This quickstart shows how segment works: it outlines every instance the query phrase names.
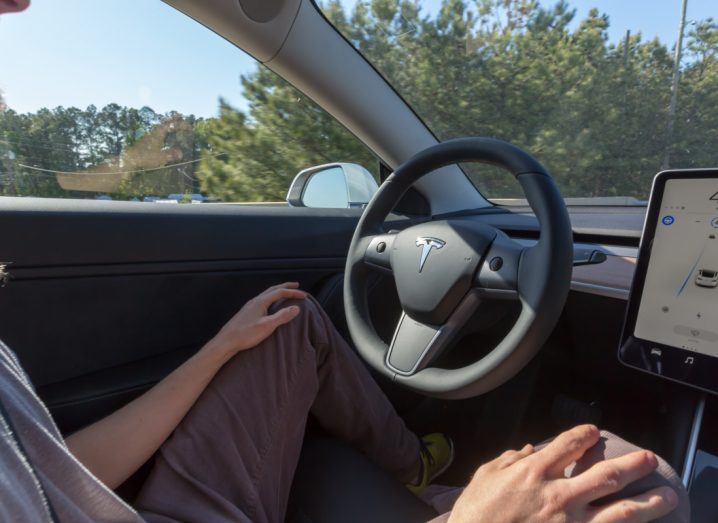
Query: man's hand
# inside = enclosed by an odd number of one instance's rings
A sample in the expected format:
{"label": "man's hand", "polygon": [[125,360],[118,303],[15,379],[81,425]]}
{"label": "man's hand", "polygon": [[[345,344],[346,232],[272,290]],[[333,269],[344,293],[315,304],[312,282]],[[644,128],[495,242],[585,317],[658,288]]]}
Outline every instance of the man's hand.
{"label": "man's hand", "polygon": [[245,304],[224,326],[206,347],[220,350],[225,356],[230,357],[240,351],[254,347],[268,337],[280,326],[292,320],[299,314],[300,310],[297,306],[285,307],[272,314],[268,314],[268,310],[273,303],[283,299],[303,299],[307,297],[307,293],[298,289],[298,282],[288,282],[271,287]]}
{"label": "man's hand", "polygon": [[661,487],[632,498],[617,501],[596,507],[590,503],[621,490],[627,485],[651,473],[658,465],[655,455],[648,451],[639,451],[614,459],[601,462],[575,477],[565,478],[564,469],[577,460],[599,440],[599,431],[595,426],[583,425],[563,433],[542,449],[536,452],[530,444],[519,451],[507,451],[498,458],[480,467],[452,510],[448,523],[510,522],[565,523],[583,522],[598,523],[631,522],[649,522],[670,512],[677,506],[677,494],[669,487]]}
{"label": "man's hand", "polygon": [[5,13],[19,12],[22,11],[28,7],[30,2],[29,0],[0,0],[0,14]]}

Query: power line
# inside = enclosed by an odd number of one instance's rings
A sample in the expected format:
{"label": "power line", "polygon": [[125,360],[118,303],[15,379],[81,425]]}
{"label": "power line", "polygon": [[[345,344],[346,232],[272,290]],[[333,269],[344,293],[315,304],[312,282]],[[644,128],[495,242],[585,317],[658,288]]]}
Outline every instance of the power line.
{"label": "power line", "polygon": [[[57,179],[56,174],[53,174],[45,172],[27,172],[22,175],[28,175],[44,177],[50,179],[55,180]],[[0,180],[10,179],[12,174],[12,173],[4,171],[0,171]],[[195,179],[193,177],[184,172],[180,172],[184,178],[194,183]],[[85,174],[108,174],[106,173],[82,173]]]}
{"label": "power line", "polygon": [[[151,172],[171,168],[197,163],[203,160],[203,158],[193,160],[169,164],[163,166],[145,169],[140,169],[125,171],[101,172],[97,172],[93,173],[85,171],[62,171],[37,167],[25,164],[19,162],[15,162],[17,166],[41,172],[63,175],[119,175],[141,173]],[[214,157],[219,156],[226,153],[218,153],[209,156]]]}

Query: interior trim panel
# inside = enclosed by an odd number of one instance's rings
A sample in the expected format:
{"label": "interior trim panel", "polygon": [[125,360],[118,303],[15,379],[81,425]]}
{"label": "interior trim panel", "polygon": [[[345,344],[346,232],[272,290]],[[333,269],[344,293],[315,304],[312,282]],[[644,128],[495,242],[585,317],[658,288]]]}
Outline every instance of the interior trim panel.
{"label": "interior trim panel", "polygon": [[[573,267],[571,286],[572,291],[588,293],[623,300],[628,300],[631,285],[635,271],[638,249],[634,247],[596,244],[577,242],[573,244],[575,250],[596,250],[606,254],[606,260],[601,263],[578,266]],[[528,247],[534,245],[537,241],[530,239],[514,238],[514,240]]]}
{"label": "interior trim panel", "polygon": [[[77,266],[175,261],[258,260],[289,258],[344,258],[361,209],[321,209],[220,204],[184,205],[162,205],[132,202],[3,197],[0,201],[0,226],[3,231],[3,240],[0,244],[0,261],[10,264],[11,273],[21,268],[59,266]],[[391,216],[389,221],[399,227],[406,218]]]}

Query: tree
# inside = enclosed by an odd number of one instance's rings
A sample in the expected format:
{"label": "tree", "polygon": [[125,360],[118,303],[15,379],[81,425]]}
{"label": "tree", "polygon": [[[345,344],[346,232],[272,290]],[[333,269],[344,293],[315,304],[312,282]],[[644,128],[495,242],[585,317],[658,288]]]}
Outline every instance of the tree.
{"label": "tree", "polygon": [[204,122],[199,133],[207,145],[196,173],[203,191],[224,201],[282,201],[292,180],[299,170],[315,165],[338,161],[356,162],[377,173],[378,163],[375,157],[352,135],[324,111],[291,86],[267,69],[259,68],[254,74],[242,78],[245,97],[250,105],[247,114],[232,107],[221,99],[219,117]]}
{"label": "tree", "polygon": [[136,109],[110,104],[98,110],[93,104],[84,110],[72,107],[68,108],[42,109],[32,114],[19,114],[10,109],[0,112],[0,153],[4,159],[6,173],[3,179],[2,194],[43,196],[48,197],[87,197],[110,193],[119,198],[141,198],[147,195],[165,196],[170,193],[192,192],[196,189],[193,161],[197,159],[201,148],[195,137],[196,118],[173,112],[161,116],[148,107]]}
{"label": "tree", "polygon": [[714,19],[710,18],[696,24],[688,34],[687,51],[691,60],[683,71],[675,132],[676,138],[672,154],[672,161],[675,166],[682,167],[714,166],[716,162],[715,145],[718,141],[718,28]]}

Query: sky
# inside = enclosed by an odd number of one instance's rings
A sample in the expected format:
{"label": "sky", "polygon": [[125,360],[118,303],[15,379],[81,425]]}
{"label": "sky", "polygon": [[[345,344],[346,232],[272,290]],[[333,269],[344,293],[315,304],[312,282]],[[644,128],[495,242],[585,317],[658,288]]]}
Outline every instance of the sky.
{"label": "sky", "polygon": [[[33,0],[28,12],[0,16],[0,87],[9,106],[19,112],[32,112],[41,107],[103,105],[111,102],[137,107],[147,105],[159,112],[173,110],[205,117],[216,115],[220,95],[239,108],[247,107],[241,93],[240,76],[254,70],[256,61],[217,35],[158,0]],[[611,22],[610,38],[615,42],[623,37],[627,28],[634,34],[640,31],[645,39],[657,37],[671,45],[675,43],[681,0],[569,0],[581,20],[592,6],[609,15]],[[688,22],[718,15],[718,2],[714,0],[688,0]],[[441,0],[425,0],[424,5],[429,13],[435,13]],[[362,0],[342,0],[349,7]],[[554,0],[540,0],[550,5]]]}

